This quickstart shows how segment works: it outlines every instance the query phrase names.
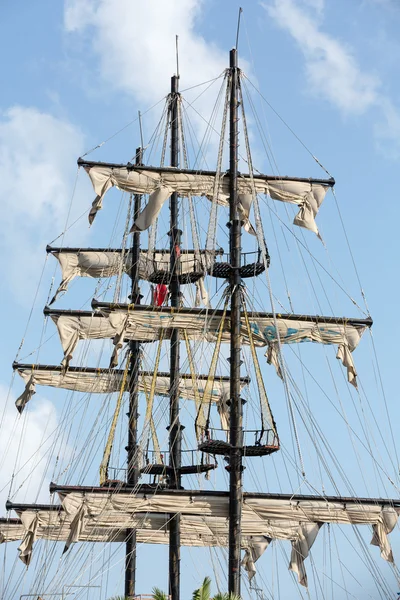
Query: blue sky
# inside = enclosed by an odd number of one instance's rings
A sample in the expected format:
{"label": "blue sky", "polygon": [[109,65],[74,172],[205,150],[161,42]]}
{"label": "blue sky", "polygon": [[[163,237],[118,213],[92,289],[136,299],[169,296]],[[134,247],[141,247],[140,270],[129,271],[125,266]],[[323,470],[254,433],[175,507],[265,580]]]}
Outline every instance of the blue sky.
{"label": "blue sky", "polygon": [[[0,7],[0,43],[2,54],[0,117],[0,165],[3,229],[0,240],[3,311],[3,333],[1,337],[0,396],[5,407],[2,419],[9,433],[0,441],[2,500],[7,497],[7,484],[16,461],[20,464],[41,445],[43,426],[54,429],[60,418],[60,409],[49,392],[38,394],[26,415],[18,422],[12,402],[22,385],[16,383],[6,404],[11,377],[11,365],[24,332],[44,262],[46,245],[87,209],[93,198],[92,188],[81,173],[75,188],[76,158],[113,135],[168,93],[170,76],[175,72],[175,34],[179,34],[181,83],[183,89],[219,75],[228,62],[228,52],[235,40],[238,4],[227,0],[169,0],[165,2],[128,0],[67,0],[63,2],[15,0]],[[399,213],[397,197],[400,150],[399,28],[400,10],[397,0],[245,0],[239,49],[243,69],[296,134],[336,179],[336,194],[360,280],[374,321],[374,338],[391,420],[395,431],[399,416],[397,403],[398,223]],[[311,252],[341,281],[348,294],[362,307],[363,299],[332,195],[328,195],[317,219],[328,250],[305,231]],[[299,176],[326,176],[323,171],[266,105],[263,113],[280,173]],[[364,347],[355,351],[355,360],[363,387],[387,433],[386,405],[371,367],[372,344],[367,339]],[[87,158],[94,160],[129,161],[139,141],[138,123],[134,123]],[[102,245],[111,235],[112,206],[107,206],[90,232],[84,216],[68,233],[67,243]],[[21,357],[36,349],[42,334],[41,312],[55,268],[47,264]],[[271,277],[278,297],[286,295],[277,261],[277,243],[268,225],[267,237],[272,257]],[[359,316],[357,308],[325,280],[337,315]],[[290,289],[297,312],[311,311],[302,275]],[[259,144],[255,124],[250,118],[256,165],[268,172],[268,163]],[[29,425],[30,441],[19,456],[8,440]],[[339,461],[349,461],[348,474],[364,489],[355,463],[338,449]],[[142,117],[146,138],[155,124],[157,110]],[[329,431],[327,408],[318,403],[312,408]],[[185,579],[186,590],[194,588],[202,571]],[[207,96],[196,105],[207,116],[210,103]],[[384,457],[382,463],[398,484],[398,474]],[[34,482],[45,476],[43,463],[35,471]],[[297,276],[295,259],[288,268],[287,277]],[[393,495],[396,488],[376,489],[377,493]],[[69,307],[77,295],[64,298],[62,306]],[[275,407],[281,422],[287,418],[285,410]],[[399,530],[392,539],[400,555]],[[194,127],[201,132],[202,122],[194,116]],[[165,572],[155,583],[165,587]],[[367,590],[353,587],[355,597]],[[52,354],[48,351],[42,358],[50,363]],[[312,454],[305,464],[312,469]],[[297,594],[297,588],[292,584],[290,593]],[[278,395],[278,384],[271,384]]]}

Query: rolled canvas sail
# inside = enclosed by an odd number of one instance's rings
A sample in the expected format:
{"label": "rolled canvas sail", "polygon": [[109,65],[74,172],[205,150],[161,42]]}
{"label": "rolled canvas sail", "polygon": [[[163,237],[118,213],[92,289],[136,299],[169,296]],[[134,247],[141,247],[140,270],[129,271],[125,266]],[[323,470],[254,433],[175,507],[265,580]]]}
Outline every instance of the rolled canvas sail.
{"label": "rolled canvas sail", "polygon": [[[122,384],[124,372],[119,370],[73,368],[66,371],[59,368],[50,366],[42,367],[35,365],[16,366],[16,370],[25,382],[25,389],[15,402],[20,413],[36,392],[36,384],[89,393],[112,393],[120,390]],[[207,375],[196,375],[195,381],[196,391],[194,389],[193,379],[189,376],[181,375],[179,383],[180,398],[188,400],[196,401],[196,392],[202,396],[208,379]],[[228,378],[216,376],[213,381],[212,388],[209,398],[211,402],[225,404],[229,396],[229,389],[230,383]],[[169,396],[170,382],[169,373],[159,373],[157,377],[155,395]],[[143,392],[150,389],[154,374],[141,372],[139,376],[139,391]],[[241,389],[248,383],[244,378],[241,382]]]}
{"label": "rolled canvas sail", "polygon": [[[106,278],[118,275],[121,268],[126,273],[130,272],[132,265],[131,252],[105,251],[85,249],[85,250],[51,252],[60,264],[62,280],[50,303],[51,305],[61,293],[65,292],[73,279],[77,277]],[[158,271],[168,272],[170,268],[170,252],[143,251],[139,253],[138,275],[141,280],[149,280],[154,273]],[[187,252],[181,251],[179,266],[179,274],[185,274],[192,273],[200,269],[204,271],[214,263],[216,253],[212,251]]]}
{"label": "rolled canvas sail", "polygon": [[[122,340],[154,341],[159,339],[162,331],[164,339],[169,338],[172,328],[184,329],[189,339],[215,342],[221,322],[221,315],[211,312],[180,309],[175,311],[144,307],[138,309],[133,306],[127,310],[111,309],[101,315],[97,314],[77,316],[73,314],[49,313],[57,326],[64,353],[65,365],[69,362],[80,339],[96,339],[113,338],[116,349],[120,348]],[[268,362],[274,364],[279,374],[278,351],[278,343],[286,344],[310,341],[325,344],[336,344],[338,348],[337,356],[347,369],[349,383],[356,384],[356,372],[351,353],[357,347],[362,335],[369,325],[349,321],[345,319],[337,319],[322,317],[303,317],[289,318],[291,315],[274,315],[267,313],[248,313],[253,340],[256,346],[268,348],[266,355]],[[222,342],[230,342],[230,319],[226,319],[223,326]],[[241,344],[249,344],[249,336],[243,316],[241,331]]]}
{"label": "rolled canvas sail", "polygon": [[[171,511],[178,511],[181,516],[181,541],[183,546],[228,546],[228,522],[229,500],[227,494],[200,494],[189,491],[176,494],[165,492],[156,495],[124,492],[113,493],[108,490],[102,490],[78,492],[60,488],[58,493],[62,502],[62,510],[51,510],[15,509],[21,521],[2,519],[0,523],[0,542],[22,539],[18,554],[26,565],[30,562],[34,543],[38,538],[66,542],[66,549],[74,542],[84,541],[105,542],[124,542],[126,527],[135,529],[139,543],[169,543],[168,525]],[[273,539],[291,540],[292,548],[289,568],[296,572],[300,584],[307,585],[307,577],[304,563],[323,523],[361,525],[371,525],[373,530],[372,544],[378,546],[384,559],[393,563],[393,557],[388,536],[397,524],[400,507],[360,502],[343,502],[340,498],[313,500],[290,500],[244,494],[242,529],[242,547],[245,551],[243,564],[251,578],[255,573],[255,563]]]}
{"label": "rolled canvas sail", "polygon": [[[379,547],[382,558],[393,563],[393,557],[388,536],[397,524],[400,507],[386,504],[357,501],[349,502],[338,498],[303,499],[284,499],[260,494],[254,495],[245,493],[242,514],[242,533],[248,544],[244,562],[250,569],[254,568],[254,558],[257,554],[257,543],[260,553],[267,547],[269,539],[289,539],[293,545],[289,567],[297,573],[299,581],[302,585],[308,585],[304,562],[321,526],[325,523],[338,524],[365,525],[372,526],[373,534],[371,544]],[[165,491],[156,494],[142,493],[133,494],[121,491],[114,493],[110,490],[98,488],[94,491],[87,490],[80,492],[61,487],[56,489],[65,510],[73,520],[80,513],[84,504],[88,513],[80,518],[83,524],[88,514],[102,526],[108,522],[124,526],[132,515],[138,512],[146,513],[177,512],[184,518],[197,516],[203,520],[216,536],[226,540],[228,528],[229,498],[227,493],[214,493],[186,491],[176,494]],[[256,547],[251,548],[250,539],[257,541]],[[194,527],[191,534],[196,537]]]}
{"label": "rolled canvas sail", "polygon": [[[111,542],[122,543],[126,540],[126,528],[135,529],[137,543],[154,544],[169,544],[169,530],[170,514],[145,513],[132,515],[128,524],[126,515],[115,514],[115,520],[105,523],[95,516],[89,515],[87,511],[77,511],[82,516],[80,526],[74,520],[77,515],[73,512],[69,513],[64,510],[54,510],[53,506],[46,510],[15,510],[21,519],[0,519],[0,543],[22,540],[18,549],[20,558],[27,566],[31,562],[35,541],[42,539],[63,542],[69,547],[74,542],[98,542],[107,543]],[[181,545],[195,547],[227,547],[228,543],[227,519],[218,519],[192,515],[181,515]],[[244,565],[251,578],[255,573],[254,563],[261,554],[260,547],[266,548],[271,539],[262,536],[242,535],[242,547],[251,559]]]}

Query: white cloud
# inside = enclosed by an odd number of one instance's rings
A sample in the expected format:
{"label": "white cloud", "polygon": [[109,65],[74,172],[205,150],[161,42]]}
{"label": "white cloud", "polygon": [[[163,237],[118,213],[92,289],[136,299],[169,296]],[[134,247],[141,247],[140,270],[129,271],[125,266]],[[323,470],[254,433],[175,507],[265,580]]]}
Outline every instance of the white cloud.
{"label": "white cloud", "polygon": [[374,126],[374,131],[381,153],[387,157],[396,160],[400,158],[400,113],[389,98],[381,97],[379,102],[379,106],[381,110],[381,118]]}
{"label": "white cloud", "polygon": [[200,15],[202,0],[170,0],[163,2],[156,0],[147,0],[139,3],[128,0],[65,0],[65,27],[68,32],[87,33],[100,60],[101,72],[106,81],[116,88],[132,94],[141,102],[150,103],[160,98],[169,87],[169,78],[176,70],[175,47],[175,34],[179,36],[180,55],[179,59],[182,78],[182,86],[186,88],[218,76],[228,64],[228,54],[223,52],[196,32],[196,23]]}
{"label": "white cloud", "polygon": [[2,233],[0,244],[3,259],[0,269],[2,279],[11,293],[22,302],[27,296],[31,297],[32,289],[37,281],[44,258],[45,245],[63,230],[72,194],[76,168],[76,159],[83,147],[83,135],[80,130],[66,121],[28,107],[14,106],[0,114],[0,177],[2,184]]}
{"label": "white cloud", "polygon": [[[382,83],[378,77],[363,71],[357,63],[351,49],[342,42],[322,31],[320,22],[323,0],[304,0],[299,2],[295,0],[273,0],[268,4],[262,4],[269,15],[283,29],[289,32],[298,45],[304,55],[307,86],[308,91],[326,99],[343,113],[347,115],[362,115],[374,108],[376,115],[373,128],[379,147],[386,155],[397,159],[400,155],[400,114],[392,100],[382,92]],[[310,11],[310,8],[314,8],[314,17]]]}
{"label": "white cloud", "polygon": [[0,514],[5,514],[4,505],[10,491],[10,482],[15,470],[15,476],[12,489],[12,500],[22,502],[48,502],[50,477],[47,464],[48,458],[47,453],[54,438],[57,425],[56,410],[52,403],[44,399],[37,399],[33,405],[20,416],[14,405],[14,399],[11,394],[6,405],[7,391],[5,386],[0,384],[1,407],[5,407],[1,415],[0,458]]}
{"label": "white cloud", "polygon": [[327,99],[345,113],[361,114],[376,104],[379,94],[380,80],[373,75],[363,72],[359,67],[349,47],[328,34],[321,31],[317,20],[308,15],[300,5],[294,0],[275,0],[270,4],[263,5],[269,14],[281,28],[287,30],[296,41],[304,55],[307,82],[309,90]]}
{"label": "white cloud", "polygon": [[325,4],[324,0],[303,0],[305,4],[315,10],[319,13],[322,13]]}
{"label": "white cloud", "polygon": [[[65,27],[74,41],[86,40],[99,61],[99,91],[106,81],[107,89],[122,91],[134,97],[142,111],[166,96],[170,89],[170,78],[176,71],[175,36],[179,35],[179,55],[180,89],[187,90],[183,95],[186,100],[186,114],[191,123],[188,138],[193,137],[201,143],[214,107],[220,83],[216,83],[207,91],[205,86],[189,91],[189,87],[217,78],[229,65],[229,53],[221,50],[216,44],[204,38],[197,30],[201,16],[203,0],[147,0],[143,2],[133,2],[129,0],[65,0]],[[207,160],[215,160],[217,136],[212,133],[206,148],[201,148]],[[148,115],[144,124],[152,130],[155,124],[155,116]],[[241,67],[248,73],[248,65],[241,60]],[[198,148],[197,143],[192,141],[196,155]],[[220,122],[219,118],[215,121],[217,130]],[[223,110],[220,106],[219,117]],[[189,107],[194,101],[194,108]]]}

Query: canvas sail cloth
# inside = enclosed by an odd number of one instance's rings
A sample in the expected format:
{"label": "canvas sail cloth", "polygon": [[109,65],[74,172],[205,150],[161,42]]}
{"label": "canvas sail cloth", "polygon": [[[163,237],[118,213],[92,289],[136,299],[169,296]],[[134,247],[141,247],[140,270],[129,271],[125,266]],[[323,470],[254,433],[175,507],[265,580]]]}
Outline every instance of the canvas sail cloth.
{"label": "canvas sail cloth", "polygon": [[0,518],[0,544],[10,542],[21,540],[24,536],[25,532],[25,528],[20,519],[10,518]]}
{"label": "canvas sail cloth", "polygon": [[[36,384],[88,393],[100,393],[105,394],[119,391],[122,384],[124,372],[120,370],[108,370],[104,369],[88,370],[75,367],[66,371],[56,367],[46,366],[46,368],[35,365],[15,365],[16,370],[25,382],[25,388],[23,392],[17,399],[15,404],[19,412],[22,412],[28,402],[36,392]],[[203,396],[208,379],[207,375],[197,375],[195,382],[197,391],[194,390],[193,380],[190,375],[180,377],[179,386],[180,398],[195,401],[198,393]],[[209,398],[211,402],[224,406],[229,398],[230,392],[230,380],[226,378],[215,376]],[[157,377],[155,395],[169,397],[170,381],[170,375],[159,373]],[[141,372],[139,376],[139,392],[151,389],[153,374]],[[241,379],[241,390],[247,384],[249,380]]]}
{"label": "canvas sail cloth", "polygon": [[[379,546],[382,558],[393,563],[393,557],[388,536],[397,524],[400,508],[389,505],[340,501],[341,498],[293,500],[282,499],[260,494],[256,496],[245,493],[242,510],[242,520],[243,544],[246,548],[244,563],[251,577],[255,570],[254,562],[260,557],[271,539],[286,539],[292,542],[292,550],[289,568],[296,572],[300,584],[307,585],[307,578],[304,563],[323,523],[361,525],[372,525],[373,533],[371,544]],[[146,493],[131,494],[124,492],[113,493],[109,490],[99,488],[94,492],[88,489],[83,492],[72,491],[59,487],[57,491],[64,509],[71,518],[70,542],[80,540],[77,532],[84,531],[87,514],[102,526],[108,523],[127,527],[127,519],[138,512],[147,513],[180,513],[183,519],[197,517],[203,519],[205,524],[222,543],[217,545],[226,545],[228,529],[229,498],[227,493],[216,494],[188,491],[171,494],[163,491],[153,495]],[[199,533],[193,528],[192,534],[194,540]],[[76,519],[77,515],[81,515],[79,524]]]}
{"label": "canvas sail cloth", "polygon": [[[154,341],[159,339],[162,330],[164,339],[168,338],[172,329],[177,328],[185,330],[188,339],[215,342],[221,322],[221,316],[216,313],[186,309],[172,310],[130,306],[128,310],[113,309],[101,315],[97,313],[77,315],[48,311],[57,327],[64,353],[64,365],[68,365],[79,340],[113,338],[115,349],[112,359],[112,364],[117,364],[117,354],[125,340]],[[338,346],[337,357],[347,369],[348,381],[356,386],[356,372],[351,353],[357,346],[365,330],[372,322],[359,323],[342,319],[335,319],[327,317],[308,317],[281,315],[276,316],[277,329],[274,316],[269,313],[249,313],[249,320],[255,346],[267,346],[267,361],[275,366],[281,376],[278,357],[278,333],[281,344],[310,341],[325,344],[334,344]],[[241,331],[241,344],[249,344],[249,336],[243,315]],[[222,339],[225,343],[230,341],[229,319],[225,319]]]}
{"label": "canvas sail cloth", "polygon": [[[112,251],[95,251],[89,249],[85,250],[50,252],[58,261],[61,268],[62,280],[53,297],[50,304],[54,303],[59,295],[66,292],[69,284],[75,277],[106,278],[119,275],[121,267],[125,273],[129,273],[132,267],[132,254],[128,250],[124,255],[120,252]],[[170,255],[168,251],[162,252],[142,251],[139,256],[138,275],[141,280],[148,280],[157,271],[169,272],[170,268]],[[193,273],[200,268],[204,271],[214,263],[216,252],[210,251],[186,253],[182,251],[179,263],[179,274]],[[195,282],[198,297],[202,299],[204,304],[208,305],[208,298],[203,278]]]}
{"label": "canvas sail cloth", "polygon": [[[141,194],[150,194],[147,204],[134,223],[133,231],[142,231],[149,228],[155,221],[163,205],[173,192],[177,192],[180,196],[205,196],[212,201],[215,187],[215,173],[196,173],[163,169],[130,168],[122,166],[113,167],[101,165],[85,166],[97,196],[93,202],[88,221],[92,223],[97,213],[102,207],[103,197],[112,186],[124,191]],[[293,223],[319,234],[315,219],[329,187],[333,185],[333,180],[325,183],[316,183],[311,180],[299,181],[287,178],[276,179],[265,176],[246,177],[240,176],[238,180],[238,199],[245,229],[250,230],[249,215],[252,200],[253,184],[255,192],[269,195],[272,199],[298,205],[300,209]],[[217,186],[217,204],[228,206],[229,190],[229,177],[222,175]]]}
{"label": "canvas sail cloth", "polygon": [[[112,542],[123,543],[126,539],[126,528],[135,529],[137,542],[149,544],[169,544],[169,531],[170,513],[136,513],[128,515],[120,512],[114,514],[115,520],[107,523],[101,513],[91,514],[83,507],[77,512],[72,508],[71,514],[62,509],[54,511],[54,506],[44,510],[28,510],[15,510],[21,519],[0,519],[0,543],[22,540],[18,549],[20,558],[27,566],[31,562],[35,541],[41,539],[64,542],[66,551],[73,542]],[[196,515],[181,515],[181,545],[195,547],[228,547],[228,532],[226,518],[203,517]],[[247,553],[250,548],[255,557],[259,546],[266,542],[263,536],[244,536],[242,538],[242,547]],[[254,568],[253,562],[250,568]]]}

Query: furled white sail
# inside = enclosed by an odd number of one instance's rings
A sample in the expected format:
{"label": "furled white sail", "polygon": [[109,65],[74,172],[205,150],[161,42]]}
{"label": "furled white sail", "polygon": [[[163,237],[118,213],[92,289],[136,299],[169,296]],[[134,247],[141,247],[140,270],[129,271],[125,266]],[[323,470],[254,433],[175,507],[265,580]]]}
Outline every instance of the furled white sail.
{"label": "furled white sail", "polygon": [[[51,253],[59,262],[61,269],[62,280],[50,304],[54,302],[60,294],[66,291],[70,283],[75,277],[106,278],[118,275],[121,268],[128,274],[132,268],[131,252],[124,253],[116,251],[98,251],[88,249],[64,252],[60,251]],[[158,271],[170,272],[170,255],[169,251],[159,252],[142,250],[139,255],[138,274],[140,279],[149,280],[154,273]],[[215,261],[215,252],[209,251],[190,253],[182,251],[179,262],[179,274],[186,274],[201,271],[205,272]]]}
{"label": "furled white sail", "polygon": [[[103,197],[110,188],[114,186],[127,192],[143,194],[150,194],[148,203],[134,224],[134,230],[144,230],[154,223],[165,201],[175,191],[181,196],[204,196],[212,200],[215,186],[215,174],[197,173],[160,169],[117,167],[96,165],[85,167],[97,195],[93,203],[88,220],[92,222],[98,210],[102,208]],[[253,192],[253,184],[255,193],[267,194],[273,199],[298,205],[300,210],[293,223],[319,233],[314,219],[332,182],[318,183],[285,178],[278,180],[263,175],[252,178],[240,176],[238,182],[239,201],[242,206],[241,212],[247,222],[250,208],[248,198]],[[229,196],[229,177],[222,175],[217,188],[217,204],[227,205]]]}
{"label": "furled white sail", "polygon": [[[68,364],[80,339],[95,339],[112,338],[117,351],[124,339],[146,341],[154,341],[159,339],[162,330],[164,338],[168,338],[173,328],[184,329],[189,339],[202,339],[215,343],[221,322],[221,315],[204,311],[195,311],[183,308],[175,311],[150,307],[135,308],[133,305],[129,310],[115,309],[99,314],[77,316],[70,314],[49,313],[57,326],[64,353],[64,364]],[[356,372],[351,353],[357,346],[368,324],[321,317],[300,317],[292,318],[288,315],[277,315],[275,320],[274,316],[268,313],[248,313],[253,340],[256,346],[267,346],[267,361],[275,366],[279,374],[279,367],[277,350],[279,341],[283,344],[310,341],[325,344],[336,344],[338,348],[337,356],[347,369],[348,381],[356,386]],[[243,316],[241,332],[241,344],[249,344],[249,336]],[[224,320],[222,342],[229,342],[229,319]],[[113,362],[117,361],[114,351]]]}
{"label": "furled white sail", "polygon": [[8,542],[11,542],[20,540],[24,537],[25,529],[20,519],[10,518],[0,518],[0,544]]}
{"label": "furled white sail", "polygon": [[[0,519],[0,543],[22,540],[19,549],[19,556],[26,566],[30,564],[34,547],[34,542],[41,539],[64,542],[67,550],[73,542],[124,542],[126,538],[126,528],[135,529],[137,542],[149,544],[169,544],[169,513],[135,513],[129,517],[124,513],[115,513],[113,521],[107,521],[99,514],[90,514],[82,506],[76,513],[73,509],[70,513],[64,510],[31,510],[15,510],[21,519]],[[181,515],[181,545],[195,547],[226,547],[228,543],[228,526],[225,518],[205,517],[197,515]],[[254,564],[271,539],[263,536],[242,535],[242,547],[245,551],[245,556],[252,557],[244,564],[250,578],[256,573]]]}
{"label": "furled white sail", "polygon": [[[368,525],[372,527],[373,533],[371,544],[379,546],[383,558],[388,561],[393,561],[388,535],[396,526],[400,508],[389,504],[360,502],[349,502],[339,498],[303,499],[288,499],[259,494],[255,495],[245,493],[242,514],[242,533],[247,542],[247,552],[244,560],[250,574],[254,574],[254,562],[266,548],[270,539],[286,539],[292,541],[292,552],[290,562],[290,568],[297,573],[299,581],[302,585],[307,585],[304,561],[323,523],[339,524]],[[152,495],[147,492],[134,494],[121,491],[116,493],[98,488],[95,492],[88,490],[79,492],[65,488],[58,488],[58,494],[65,510],[73,520],[78,515],[82,515],[80,524],[70,525],[77,531],[89,514],[102,526],[109,522],[115,527],[116,523],[126,527],[127,519],[137,512],[146,513],[164,513],[179,512],[183,518],[197,516],[203,518],[210,529],[222,539],[227,539],[227,520],[229,512],[229,498],[227,493],[215,493],[183,491],[178,494],[165,492]],[[252,550],[250,540],[253,538],[257,542]],[[77,538],[75,530],[71,534],[71,539]],[[84,505],[87,511],[85,515],[81,512]],[[194,527],[192,534],[196,536]]]}
{"label": "furled white sail", "polygon": [[[17,366],[17,371],[25,383],[25,389],[16,401],[17,409],[22,412],[27,403],[36,392],[36,384],[89,393],[112,393],[120,390],[123,379],[123,371],[119,370],[92,369],[88,370],[77,368],[65,370],[55,367],[48,367],[44,368],[36,365],[28,365],[24,366]],[[194,384],[191,376],[181,375],[179,384],[180,398],[195,401],[197,392],[202,398],[209,377],[205,375],[196,375],[195,384],[198,389],[194,390]],[[224,405],[229,398],[230,384],[229,379],[216,376],[213,381],[210,396],[211,402]],[[161,373],[157,375],[155,394],[161,396],[169,396],[170,382],[170,375]],[[139,376],[139,391],[150,390],[154,374],[141,372]],[[241,379],[241,390],[247,384],[247,380]]]}
{"label": "furled white sail", "polygon": [[[177,494],[164,492],[152,495],[147,492],[135,494],[119,491],[115,493],[107,489],[98,489],[94,492],[87,490],[79,492],[61,488],[57,490],[65,510],[15,509],[21,521],[1,519],[0,524],[0,543],[22,539],[19,549],[20,559],[28,565],[31,559],[33,546],[36,539],[47,539],[66,542],[67,549],[73,542],[83,541],[106,542],[123,542],[126,528],[136,528],[138,543],[169,543],[168,524],[171,512],[178,511],[181,516],[182,546],[227,546],[229,501],[227,493],[215,494],[188,491]],[[400,508],[387,503],[343,500],[339,498],[303,499],[287,499],[260,495],[244,494],[242,529],[242,547],[245,551],[243,563],[251,579],[255,572],[255,563],[273,539],[291,540],[292,550],[289,567],[296,573],[301,584],[307,586],[307,577],[304,563],[323,523],[362,525],[372,526],[373,534],[371,544],[378,546],[384,559],[393,563],[393,557],[388,536],[397,524]]]}

